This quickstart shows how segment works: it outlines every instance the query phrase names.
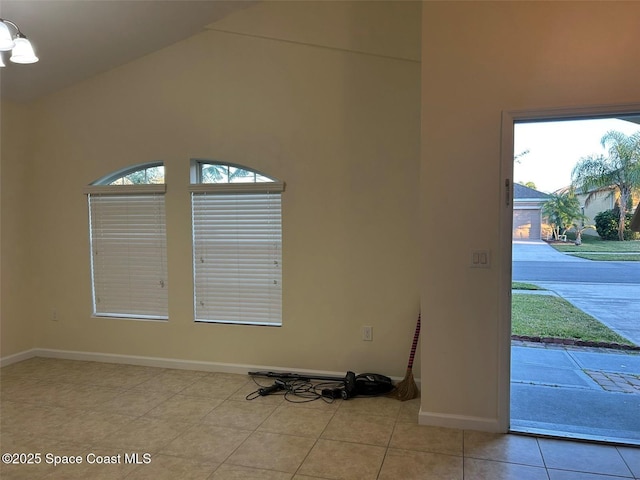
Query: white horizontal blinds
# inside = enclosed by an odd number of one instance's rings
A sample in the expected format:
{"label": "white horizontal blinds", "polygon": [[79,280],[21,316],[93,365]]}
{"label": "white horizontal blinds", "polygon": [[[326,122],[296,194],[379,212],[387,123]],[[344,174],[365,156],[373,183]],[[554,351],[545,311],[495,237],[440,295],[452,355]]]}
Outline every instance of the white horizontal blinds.
{"label": "white horizontal blinds", "polygon": [[[139,193],[120,193],[114,194],[88,193],[90,215],[91,251],[94,309],[94,315],[101,316],[164,319],[168,318],[165,207],[163,193],[141,193],[150,190],[137,186]],[[99,187],[93,190],[100,191]]]}
{"label": "white horizontal blinds", "polygon": [[193,241],[194,247],[194,300],[196,321],[204,321],[269,325],[280,325],[282,289],[281,280],[281,195],[279,191],[267,192],[240,191],[229,189],[209,189],[202,185],[192,186]]}

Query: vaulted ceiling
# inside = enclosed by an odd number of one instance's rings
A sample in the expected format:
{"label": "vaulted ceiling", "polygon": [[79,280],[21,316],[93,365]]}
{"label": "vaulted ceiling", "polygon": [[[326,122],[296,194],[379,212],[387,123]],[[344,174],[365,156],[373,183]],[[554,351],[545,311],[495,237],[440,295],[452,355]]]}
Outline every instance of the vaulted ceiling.
{"label": "vaulted ceiling", "polygon": [[7,67],[0,69],[1,98],[18,102],[27,102],[128,62],[203,31],[207,25],[220,19],[234,11],[254,5],[255,1],[181,0],[164,1],[154,0],[0,0],[0,16],[16,23],[33,44],[40,59],[38,63],[27,65],[17,65],[8,61],[8,52],[4,52],[3,57]]}

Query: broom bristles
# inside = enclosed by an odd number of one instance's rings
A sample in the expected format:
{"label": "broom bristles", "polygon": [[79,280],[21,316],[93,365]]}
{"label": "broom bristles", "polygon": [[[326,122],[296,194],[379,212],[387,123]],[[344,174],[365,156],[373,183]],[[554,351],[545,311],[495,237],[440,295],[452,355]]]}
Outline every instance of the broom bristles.
{"label": "broom bristles", "polygon": [[397,384],[395,388],[391,393],[391,396],[398,399],[398,400],[405,401],[417,398],[420,396],[420,391],[417,386],[414,379],[412,371],[409,367],[404,378],[404,379]]}

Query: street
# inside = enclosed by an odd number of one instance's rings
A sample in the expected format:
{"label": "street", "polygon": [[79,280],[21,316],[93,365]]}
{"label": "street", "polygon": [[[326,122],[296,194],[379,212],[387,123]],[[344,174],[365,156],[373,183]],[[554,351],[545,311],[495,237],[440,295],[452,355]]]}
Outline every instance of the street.
{"label": "street", "polygon": [[555,293],[600,321],[616,332],[640,346],[640,262],[618,262],[586,260],[560,253],[544,242],[513,242],[512,280],[522,282],[530,282]]}
{"label": "street", "polygon": [[543,261],[517,261],[514,257],[512,276],[513,281],[532,282],[540,281],[551,282],[582,283],[634,284],[638,285],[638,296],[640,299],[640,262],[626,262],[594,261],[578,259],[583,261],[571,262]]}

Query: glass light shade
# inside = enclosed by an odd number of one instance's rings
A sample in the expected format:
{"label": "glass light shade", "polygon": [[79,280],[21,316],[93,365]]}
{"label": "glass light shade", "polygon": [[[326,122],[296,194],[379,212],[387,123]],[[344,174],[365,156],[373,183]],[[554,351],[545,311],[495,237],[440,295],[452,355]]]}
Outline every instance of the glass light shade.
{"label": "glass light shade", "polygon": [[8,26],[5,22],[0,21],[0,51],[6,51],[10,50],[14,48],[15,44]]}
{"label": "glass light shade", "polygon": [[22,64],[29,64],[37,62],[39,60],[36,56],[33,49],[32,45],[26,37],[19,37],[15,39],[15,46],[12,51],[12,55],[10,58],[11,62]]}

